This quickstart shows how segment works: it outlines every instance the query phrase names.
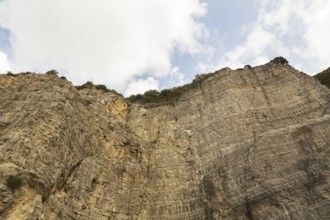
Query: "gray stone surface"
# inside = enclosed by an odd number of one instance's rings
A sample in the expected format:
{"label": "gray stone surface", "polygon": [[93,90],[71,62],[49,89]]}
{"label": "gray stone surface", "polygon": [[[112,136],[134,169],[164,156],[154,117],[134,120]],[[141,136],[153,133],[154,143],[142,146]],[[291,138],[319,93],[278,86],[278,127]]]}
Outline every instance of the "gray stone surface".
{"label": "gray stone surface", "polygon": [[[157,106],[128,103],[120,96],[94,89],[76,90],[68,81],[52,75],[21,74],[16,76],[0,75],[0,219],[174,219],[330,219],[330,90],[311,77],[299,72],[288,65],[269,63],[265,65],[237,70],[224,69],[206,80],[199,88],[188,91],[174,104]],[[23,179],[23,186],[14,190],[5,182],[11,174]]]}

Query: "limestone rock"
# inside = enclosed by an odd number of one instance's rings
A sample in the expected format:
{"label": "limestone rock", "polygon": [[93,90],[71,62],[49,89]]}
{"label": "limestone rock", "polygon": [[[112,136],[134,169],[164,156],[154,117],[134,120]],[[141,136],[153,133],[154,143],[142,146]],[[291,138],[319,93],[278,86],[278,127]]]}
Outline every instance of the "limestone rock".
{"label": "limestone rock", "polygon": [[[127,102],[116,94],[89,88],[78,91],[71,83],[54,75],[22,74],[12,76],[0,75],[0,219],[182,219],[330,219],[330,90],[323,86],[314,78],[301,73],[286,64],[271,62],[262,66],[233,70],[225,67],[203,82],[199,88],[189,90],[171,105],[150,105]],[[16,189],[5,182],[11,174],[22,179],[23,186]]]}

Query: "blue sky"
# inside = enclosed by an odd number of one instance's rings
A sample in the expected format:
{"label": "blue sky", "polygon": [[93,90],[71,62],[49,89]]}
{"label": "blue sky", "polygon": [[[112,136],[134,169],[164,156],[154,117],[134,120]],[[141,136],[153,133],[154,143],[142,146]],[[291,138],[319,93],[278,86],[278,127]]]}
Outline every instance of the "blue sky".
{"label": "blue sky", "polygon": [[[193,56],[189,54],[181,54],[175,53],[173,59],[173,64],[180,67],[180,70],[185,73],[185,75],[190,80],[198,73],[203,73],[203,71],[196,68],[196,64],[202,60],[206,62],[215,57],[220,57],[222,53],[233,48],[239,43],[244,41],[244,35],[240,34],[240,29],[243,25],[251,23],[257,18],[259,1],[255,1],[231,0],[232,1],[224,0],[211,0],[207,1],[208,6],[208,11],[206,16],[200,19],[208,28],[210,36],[205,40],[207,44],[212,45],[215,54],[211,57],[207,56],[206,57],[200,56]],[[211,68],[206,70],[209,71],[215,71]]]}
{"label": "blue sky", "polygon": [[281,0],[179,0],[133,0],[100,0],[91,2],[86,0],[55,1],[45,0],[0,0],[0,72],[11,71],[15,72],[26,71],[44,72],[51,69],[56,69],[75,84],[81,84],[87,81],[104,84],[126,95],[142,92],[149,89],[162,89],[190,82],[196,74],[211,72],[223,67],[228,66],[234,69],[248,64],[260,65],[277,56],[285,56],[292,66],[310,74],[316,73],[330,66],[330,30],[327,26],[330,22],[330,1],[326,0],[304,0],[289,1]]}

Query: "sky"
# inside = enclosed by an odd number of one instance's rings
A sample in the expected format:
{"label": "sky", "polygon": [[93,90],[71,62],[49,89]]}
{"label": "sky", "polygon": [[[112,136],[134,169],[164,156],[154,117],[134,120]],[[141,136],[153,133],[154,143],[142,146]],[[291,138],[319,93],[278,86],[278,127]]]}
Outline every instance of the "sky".
{"label": "sky", "polygon": [[153,89],[159,90],[189,83],[196,74],[213,72],[223,67],[238,68],[248,64],[253,65],[261,65],[278,56],[284,56],[293,67],[312,75],[330,67],[330,0],[249,0],[133,0],[55,0],[0,0],[0,73],[28,71],[42,73],[54,69],[77,85],[90,81],[96,84],[103,84],[127,96]]}

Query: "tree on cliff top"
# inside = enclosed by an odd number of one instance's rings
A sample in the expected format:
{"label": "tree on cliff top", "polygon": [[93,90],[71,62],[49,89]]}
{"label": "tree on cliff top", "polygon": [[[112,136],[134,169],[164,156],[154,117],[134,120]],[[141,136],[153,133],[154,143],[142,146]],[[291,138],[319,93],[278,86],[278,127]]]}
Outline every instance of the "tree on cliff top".
{"label": "tree on cliff top", "polygon": [[281,56],[277,57],[270,61],[277,64],[280,64],[285,65],[289,63],[287,59]]}

